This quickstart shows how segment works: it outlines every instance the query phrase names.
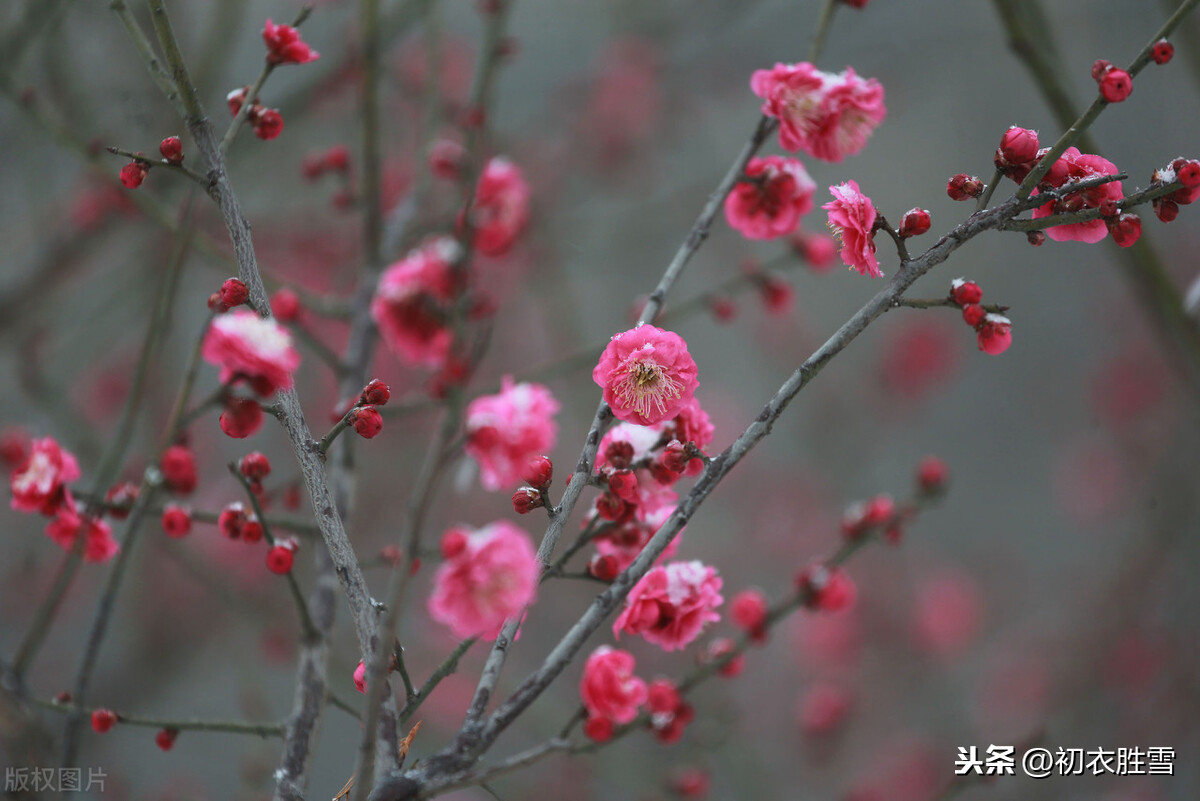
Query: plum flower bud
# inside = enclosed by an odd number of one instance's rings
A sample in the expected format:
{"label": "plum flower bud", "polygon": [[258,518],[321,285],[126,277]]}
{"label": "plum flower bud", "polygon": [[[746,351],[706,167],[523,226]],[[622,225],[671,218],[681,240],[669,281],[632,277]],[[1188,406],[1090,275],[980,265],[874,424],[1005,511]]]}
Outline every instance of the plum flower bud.
{"label": "plum flower bud", "polygon": [[611,554],[596,554],[588,561],[587,570],[590,575],[602,581],[610,582],[614,580],[620,571],[619,563],[616,557]]}
{"label": "plum flower bud", "polygon": [[294,553],[292,549],[284,545],[275,545],[268,550],[266,558],[266,564],[268,569],[273,573],[281,575],[289,573],[293,567],[294,561]]}
{"label": "plum flower bud", "polygon": [[249,92],[250,87],[246,86],[241,88],[235,89],[229,92],[226,97],[227,106],[231,117],[236,116],[239,112]]}
{"label": "plum flower bud", "polygon": [[230,539],[240,539],[249,517],[244,505],[240,502],[233,502],[224,507],[218,516],[217,525],[222,534]]}
{"label": "plum flower bud", "polygon": [[1099,80],[1099,91],[1106,101],[1113,103],[1121,102],[1128,98],[1132,91],[1132,78],[1127,71],[1115,68],[1111,68],[1105,72]]}
{"label": "plum flower bud", "polygon": [[259,404],[251,398],[229,398],[226,402],[226,409],[220,414],[219,423],[222,430],[229,437],[240,439],[247,437],[256,432],[261,426],[263,418],[263,413]]}
{"label": "plum flower bud", "polygon": [[455,528],[447,530],[443,535],[440,544],[440,551],[443,558],[448,560],[456,557],[467,547],[468,543],[467,533],[461,529]]}
{"label": "plum flower bud", "polygon": [[122,167],[120,171],[120,180],[123,186],[129,189],[136,189],[141,185],[148,171],[147,165],[143,162],[137,161],[131,161]]}
{"label": "plum flower bud", "polygon": [[597,716],[587,718],[584,724],[583,730],[585,735],[594,742],[600,743],[608,741],[613,736],[615,725],[610,718]]}
{"label": "plum flower bud", "polygon": [[165,533],[172,538],[181,538],[187,535],[190,531],[192,523],[192,517],[190,509],[185,506],[174,504],[167,504],[164,508],[161,518],[161,524]]}
{"label": "plum flower bud", "polygon": [[297,29],[288,25],[276,25],[268,17],[261,35],[267,50],[267,61],[272,65],[295,64],[304,64],[318,59],[320,55],[301,39]]}
{"label": "plum flower bud", "polygon": [[283,322],[291,322],[299,318],[302,307],[299,297],[294,291],[286,288],[281,288],[271,296],[270,303],[276,318]]}
{"label": "plum flower bud", "polygon": [[543,492],[549,488],[553,477],[553,463],[547,456],[539,455],[529,460],[522,474],[522,479],[535,488]]}
{"label": "plum flower bud", "polygon": [[1011,167],[1030,163],[1036,160],[1040,145],[1036,131],[1028,129],[1012,126],[1004,134],[997,152],[997,167],[1002,161],[1004,167]]}
{"label": "plum flower bud", "polygon": [[182,145],[180,138],[177,136],[171,136],[162,140],[159,147],[160,153],[165,160],[174,165],[182,164],[183,160]]}
{"label": "plum flower bud", "polygon": [[984,184],[979,178],[960,173],[955,175],[947,182],[947,194],[952,200],[963,201],[979,197],[984,189]]}
{"label": "plum flower bud", "polygon": [[1110,61],[1103,59],[1097,59],[1093,64],[1091,68],[1091,76],[1095,81],[1099,82],[1105,73],[1114,68]]}
{"label": "plum flower bud", "polygon": [[988,314],[977,329],[977,336],[979,349],[991,355],[998,355],[1004,352],[1010,347],[1012,339],[1011,330],[1011,322],[1008,318],[998,314]]}
{"label": "plum flower bud", "polygon": [[91,717],[91,724],[94,731],[98,733],[106,733],[112,729],[119,719],[116,713],[109,709],[105,708],[100,708],[93,711]]}
{"label": "plum flower bud", "polygon": [[948,471],[944,462],[936,456],[927,456],[919,464],[917,470],[917,483],[921,493],[927,495],[936,495],[944,492],[948,479]]}
{"label": "plum flower bud", "polygon": [[246,303],[249,298],[249,291],[245,283],[238,278],[232,277],[224,282],[219,290],[220,300],[226,309],[230,309]]}
{"label": "plum flower bud", "polygon": [[190,449],[182,445],[175,445],[166,449],[161,457],[159,466],[164,478],[164,482],[167,488],[173,492],[184,495],[189,494],[197,487],[197,473],[194,455]]}
{"label": "plum flower bud", "polygon": [[751,633],[761,631],[765,625],[768,611],[767,602],[761,591],[754,589],[748,589],[736,594],[731,603],[730,613],[733,621],[737,626]]}
{"label": "plum flower bud", "polygon": [[[745,655],[737,652],[737,645],[732,639],[725,637],[718,637],[709,642],[701,657],[701,663],[711,663],[720,661],[724,662],[717,670],[718,675],[727,678],[734,678],[741,674],[745,667]],[[759,630],[759,637],[765,637],[765,632]]]}
{"label": "plum flower bud", "polygon": [[913,208],[904,214],[902,218],[899,230],[899,235],[904,238],[921,235],[927,232],[931,226],[931,220],[929,212],[923,209],[917,208]]}
{"label": "plum flower bud", "polygon": [[254,113],[252,122],[255,135],[262,140],[267,141],[277,138],[283,130],[283,118],[279,111],[274,109],[263,109]]}
{"label": "plum flower bud", "polygon": [[386,405],[390,398],[391,394],[388,385],[379,379],[372,379],[364,388],[360,397],[360,403],[365,405],[380,406]]}
{"label": "plum flower bud", "polygon": [[623,440],[614,440],[608,444],[605,450],[604,458],[607,463],[615,469],[625,469],[629,467],[632,461],[634,454],[634,450],[633,446],[630,442]]}
{"label": "plum flower bud", "polygon": [[972,328],[978,327],[988,312],[978,303],[974,303],[964,306],[962,314],[964,322]]}
{"label": "plum flower bud", "polygon": [[239,461],[239,470],[241,474],[251,481],[260,481],[270,473],[271,467],[268,457],[261,453],[256,451],[246,455]]}
{"label": "plum flower bud", "polygon": [[844,571],[836,567],[831,568],[823,564],[817,563],[804,568],[797,576],[797,585],[803,596],[803,600],[807,608],[831,612],[837,612],[847,610],[853,606],[857,595],[854,583]]}
{"label": "plum flower bud", "polygon": [[450,140],[440,139],[433,142],[430,146],[428,154],[428,160],[431,171],[436,177],[446,180],[456,180],[459,176],[465,152],[463,147],[458,143]]}
{"label": "plum flower bud", "polygon": [[545,503],[542,493],[532,487],[520,487],[512,494],[512,502],[515,512],[522,515],[530,512],[535,509],[543,507]]}
{"label": "plum flower bud", "polygon": [[357,434],[366,439],[374,438],[382,431],[383,425],[382,415],[373,406],[364,406],[353,410],[350,414],[349,422]]}
{"label": "plum flower bud", "polygon": [[1114,241],[1121,247],[1129,247],[1138,241],[1142,232],[1142,224],[1139,215],[1128,213],[1121,213],[1117,218],[1107,221],[1108,229]]}
{"label": "plum flower bud", "polygon": [[109,505],[108,514],[115,519],[122,520],[127,518],[139,493],[139,486],[130,482],[122,482],[110,488],[105,495],[105,502]]}
{"label": "plum flower bud", "polygon": [[1156,198],[1152,203],[1153,210],[1155,214],[1162,222],[1167,223],[1171,222],[1177,218],[1179,211],[1179,205],[1175,202],[1166,198]]}
{"label": "plum flower bud", "polygon": [[158,731],[155,736],[155,742],[158,748],[163,751],[170,751],[173,747],[180,731],[174,728],[165,728]]}
{"label": "plum flower bud", "polygon": [[950,295],[952,300],[958,305],[963,306],[980,303],[982,299],[982,291],[978,284],[974,282],[960,278],[954,280],[951,285]]}

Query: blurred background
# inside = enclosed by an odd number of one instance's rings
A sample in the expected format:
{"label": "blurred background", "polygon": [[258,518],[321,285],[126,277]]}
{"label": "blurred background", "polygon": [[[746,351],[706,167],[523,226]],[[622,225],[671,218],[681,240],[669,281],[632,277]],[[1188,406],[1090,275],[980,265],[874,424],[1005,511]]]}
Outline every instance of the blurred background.
{"label": "blurred background", "polygon": [[[925,801],[947,787],[959,746],[1040,744],[1049,748],[1174,747],[1174,776],[1007,777],[961,790],[961,798],[1180,801],[1200,797],[1200,685],[1196,396],[1146,307],[1137,300],[1113,243],[1027,245],[1024,235],[992,233],[973,240],[909,291],[913,298],[940,298],[959,275],[979,282],[986,302],[1010,306],[1014,345],[1001,356],[984,355],[954,309],[896,310],[882,317],[803,392],[768,438],[716,491],[687,529],[679,555],[718,566],[727,597],[754,585],[776,600],[791,591],[795,570],[836,548],[843,506],[881,492],[906,497],[919,459],[937,453],[952,472],[948,496],[911,526],[901,547],[870,546],[850,563],[860,602],[843,616],[800,615],[780,626],[735,679],[711,681],[694,695],[697,719],[676,746],[637,733],[591,757],[552,759],[492,785],[499,798],[666,799],[690,768],[706,772],[709,797]],[[533,223],[513,253],[480,266],[499,307],[478,386],[588,350],[594,355],[631,320],[756,122],[760,102],[747,88],[751,71],[806,58],[820,4],[766,0],[518,0],[510,19],[511,49],[496,82],[491,147],[520,164],[533,186]],[[107,145],[153,154],[162,137],[180,133],[190,165],[199,157],[105,5],[20,0],[0,6],[0,348],[0,428],[56,438],[80,457],[85,485],[114,429],[173,240],[162,223],[178,219],[189,185],[160,169],[135,193],[121,188]],[[1061,132],[989,3],[882,0],[837,12],[818,67],[878,78],[887,92],[888,117],[862,153],[835,165],[804,159],[824,203],[828,186],[852,178],[894,224],[913,205],[930,210],[934,228],[911,247],[924,249],[973,210],[946,197],[945,180],[959,171],[990,179],[992,154],[1008,125],[1036,128],[1048,144]],[[296,617],[283,584],[263,568],[263,554],[200,523],[184,541],[169,540],[153,524],[134,558],[93,683],[91,701],[134,715],[279,720],[291,711]],[[303,157],[343,143],[359,158],[355,3],[321,2],[301,30],[322,59],[275,72],[261,97],[285,116],[283,135],[266,143],[244,130],[230,151],[230,175],[253,225],[260,260],[273,276],[309,295],[348,296],[361,263],[361,217],[336,179],[305,180]],[[842,268],[805,263],[783,241],[750,243],[719,219],[666,306],[681,306],[754,264],[771,264],[796,290],[790,306],[770,311],[753,286],[735,296],[736,317],[723,323],[702,310],[672,321],[700,366],[699,398],[717,425],[713,453],[731,442],[796,366],[883,284]],[[385,193],[392,207],[423,179],[427,77],[435,41],[448,136],[464,102],[482,24],[473,2],[385,2]],[[107,770],[106,798],[253,799],[271,795],[279,741],[186,731],[167,754],[154,747],[154,730],[121,725],[104,737],[86,730],[80,764]],[[1178,155],[1196,156],[1197,22],[1176,36],[1176,60],[1139,75],[1131,99],[1106,111],[1092,130],[1102,154],[1130,174],[1127,194]],[[252,82],[262,66],[262,20],[290,21],[300,6],[288,0],[197,0],[170,6],[216,129],[224,130],[226,92]],[[1094,59],[1127,64],[1160,26],[1174,3],[1055,0],[1038,41],[1077,107],[1092,101]],[[135,425],[125,478],[137,480],[166,418],[209,295],[232,270],[217,209],[199,197],[199,236],[220,246],[189,250],[166,341]],[[350,534],[365,561],[393,542],[435,415],[418,407],[357,448],[361,501]],[[41,533],[43,519],[0,510],[0,656],[10,658],[52,582],[63,553]],[[243,496],[223,465],[254,448],[277,465],[266,485],[279,498],[296,480],[286,439],[271,421],[250,440],[224,438],[213,412],[190,428],[202,476],[192,507],[213,511]],[[30,676],[30,692],[47,699],[70,686],[108,567],[85,564]],[[510,692],[580,614],[597,590],[584,581],[547,584],[508,663],[499,692]],[[515,518],[507,493],[486,493],[464,463],[437,489],[427,543],[449,525]],[[486,651],[477,646],[425,707],[413,755],[432,754],[457,729]],[[574,464],[599,394],[589,375],[595,360],[544,380],[562,403],[555,463]],[[309,796],[332,798],[353,770],[358,722],[333,708],[326,713]],[[497,744],[497,757],[552,736],[578,705],[578,664]],[[419,682],[455,644],[423,611],[432,569],[422,571],[402,633],[410,670]],[[1146,235],[1181,291],[1195,276],[1199,229],[1187,207],[1170,226],[1143,212]],[[312,428],[322,432],[337,398],[332,375],[305,347],[299,387]],[[359,655],[343,606],[330,669],[335,693],[359,705],[350,677]],[[429,378],[381,351],[372,371],[400,398],[422,398]],[[625,639],[645,677],[686,673],[698,648],[672,655]],[[305,326],[335,351],[345,346],[346,323],[306,311]],[[436,188],[421,225],[445,227],[454,195]],[[375,596],[384,594],[386,565],[366,570]],[[202,367],[198,395],[217,386],[216,370]],[[301,550],[296,575],[311,581],[311,550]],[[45,712],[47,735],[61,737],[62,716]],[[897,261],[883,238],[880,265],[891,276]],[[822,235],[824,212],[805,217],[805,230]],[[517,521],[540,538],[538,515]],[[612,641],[606,626],[587,647]],[[479,788],[453,797],[490,798]]]}

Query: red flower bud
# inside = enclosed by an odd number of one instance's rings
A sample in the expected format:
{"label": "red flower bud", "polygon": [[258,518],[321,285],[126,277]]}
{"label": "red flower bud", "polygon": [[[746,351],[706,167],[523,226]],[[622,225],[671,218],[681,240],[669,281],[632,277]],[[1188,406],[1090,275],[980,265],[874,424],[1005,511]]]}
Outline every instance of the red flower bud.
{"label": "red flower bud", "polygon": [[383,427],[382,417],[375,407],[367,405],[353,410],[350,414],[350,424],[358,435],[367,439],[373,438],[379,434]]}
{"label": "red flower bud", "polygon": [[948,470],[944,462],[936,456],[927,456],[919,464],[917,470],[917,483],[921,492],[929,495],[938,494],[944,491],[948,478]]}
{"label": "red flower bud", "polygon": [[219,291],[221,303],[228,309],[236,307],[246,303],[249,298],[249,291],[246,285],[239,278],[231,277],[224,282]]}
{"label": "red flower bud", "polygon": [[980,304],[969,304],[963,308],[962,316],[965,323],[973,328],[977,327],[983,320],[987,313]]}
{"label": "red flower bud", "polygon": [[386,405],[390,398],[390,390],[387,384],[378,379],[371,379],[363,389],[360,398],[360,403],[365,405],[380,406]]}
{"label": "red flower bud", "polygon": [[614,580],[620,571],[619,564],[615,556],[608,554],[596,554],[589,560],[587,568],[589,574],[598,579],[603,581],[610,582]]}
{"label": "red flower bud", "polygon": [[119,174],[121,183],[128,189],[136,189],[141,185],[148,171],[146,166],[143,162],[135,161],[131,161],[122,167]]}
{"label": "red flower bud", "polygon": [[179,136],[171,136],[162,140],[160,144],[160,153],[164,159],[172,164],[178,165],[183,162],[182,144]]}
{"label": "red flower bud", "polygon": [[260,481],[270,473],[271,469],[270,463],[268,457],[261,453],[256,451],[246,455],[239,461],[239,469],[241,474],[252,481]]}
{"label": "red flower bud", "polygon": [[905,238],[916,236],[926,233],[930,229],[931,223],[930,213],[924,209],[914,208],[904,214],[902,218],[899,230],[899,235]]}
{"label": "red flower bud", "polygon": [[105,733],[111,730],[118,721],[118,716],[111,709],[101,708],[93,711],[91,717],[91,724],[94,731],[98,733]]}
{"label": "red flower bud", "polygon": [[1175,49],[1173,44],[1165,39],[1161,39],[1152,46],[1151,57],[1156,64],[1162,65],[1167,63],[1172,59]]}
{"label": "red flower bud", "polygon": [[191,511],[188,507],[175,504],[167,504],[162,511],[161,524],[165,533],[172,538],[182,538],[190,532],[192,521]]}
{"label": "red flower bud", "polygon": [[268,550],[266,558],[267,569],[276,574],[285,574],[290,572],[293,566],[294,560],[294,553],[292,549],[283,545],[275,545]]}
{"label": "red flower bud", "polygon": [[982,299],[982,291],[976,282],[958,279],[952,282],[951,289],[951,299],[956,303],[961,306],[980,303]]}
{"label": "red flower bud", "polygon": [[515,491],[512,497],[513,507],[517,514],[526,514],[535,509],[543,507],[545,503],[543,496],[538,490],[531,487],[521,487]]}
{"label": "red flower bud", "polygon": [[979,197],[985,188],[982,181],[976,177],[960,173],[952,176],[947,185],[947,193],[950,198],[957,201],[963,201]]}
{"label": "red flower bud", "polygon": [[553,463],[547,456],[541,455],[531,458],[522,474],[522,479],[535,488],[543,492],[547,490],[552,481],[553,473]]}
{"label": "red flower bud", "polygon": [[1107,102],[1114,103],[1121,102],[1128,98],[1132,91],[1132,77],[1124,70],[1113,68],[1104,73],[1099,82],[1100,93]]}
{"label": "red flower bud", "polygon": [[282,288],[274,293],[270,299],[272,310],[277,319],[282,322],[291,322],[297,320],[302,309],[299,297],[293,290]]}

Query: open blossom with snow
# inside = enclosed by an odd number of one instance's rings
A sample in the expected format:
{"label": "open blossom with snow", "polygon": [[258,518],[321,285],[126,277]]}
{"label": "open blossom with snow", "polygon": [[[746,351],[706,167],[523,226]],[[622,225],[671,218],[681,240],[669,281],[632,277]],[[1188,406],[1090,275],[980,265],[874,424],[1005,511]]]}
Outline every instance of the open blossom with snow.
{"label": "open blossom with snow", "polygon": [[724,602],[720,593],[722,582],[715,569],[698,561],[689,561],[654,567],[633,587],[626,599],[624,608],[613,625],[614,636],[619,637],[622,632],[638,635],[668,651],[682,649],[698,637],[707,623],[721,620],[716,608]]}
{"label": "open blossom with snow", "polygon": [[521,482],[522,472],[531,458],[551,451],[556,443],[557,425],[553,418],[560,406],[547,387],[534,383],[514,383],[510,376],[504,376],[500,393],[477,398],[470,403],[466,412],[467,440],[465,450],[481,467],[481,484],[488,490],[495,491]]}
{"label": "open blossom with snow", "polygon": [[47,515],[53,515],[58,507],[64,502],[66,484],[79,478],[81,474],[76,458],[69,452],[65,450],[51,437],[32,441],[27,456],[11,475],[10,485],[12,493],[11,506],[14,510],[26,512],[40,512]]}
{"label": "open blossom with snow", "polygon": [[220,380],[225,383],[241,378],[246,379],[254,391],[261,396],[269,396],[279,389],[289,388],[292,384],[292,373],[299,366],[300,356],[293,346],[291,334],[275,320],[261,317],[251,310],[239,309],[215,318],[206,334],[202,349],[204,359],[220,368]]}
{"label": "open blossom with snow", "polygon": [[604,645],[597,648],[586,661],[580,688],[581,697],[589,716],[605,718],[617,724],[629,723],[636,717],[642,704],[646,702],[648,694],[646,682],[634,674],[635,660],[633,654]]}
{"label": "open blossom with snow", "polygon": [[[1082,154],[1076,147],[1069,147],[1046,175],[1045,182],[1059,188],[1068,182],[1118,173],[1118,168],[1106,159],[1094,154]],[[1068,195],[1060,200],[1049,202],[1033,210],[1032,217],[1036,219],[1050,216],[1063,210],[1076,210],[1086,208],[1098,208],[1106,201],[1117,201],[1123,198],[1121,181],[1114,181],[1082,191]],[[1044,229],[1046,236],[1055,241],[1078,241],[1086,243],[1097,243],[1104,239],[1109,231],[1104,218],[1055,226]]]}
{"label": "open blossom with snow", "polygon": [[452,267],[462,253],[456,242],[448,237],[439,237],[429,241],[386,269],[380,278],[371,306],[371,313],[386,344],[405,363],[411,365],[439,366],[446,360],[452,340],[452,332],[449,326],[450,307],[455,297]]}
{"label": "open blossom with snow", "polygon": [[505,620],[519,614],[536,596],[539,565],[528,534],[511,523],[501,520],[476,530],[463,528],[451,530],[464,536],[461,546],[439,566],[434,578],[434,588],[428,602],[428,609],[433,619],[449,627],[455,636],[462,638],[479,635],[494,640]]}
{"label": "open blossom with snow", "polygon": [[72,551],[76,546],[78,538],[82,536],[84,540],[82,555],[85,560],[91,562],[106,562],[119,552],[119,546],[113,538],[109,524],[100,519],[80,514],[68,493],[65,503],[58,508],[56,517],[46,526],[45,534],[66,551]]}
{"label": "open blossom with snow", "polygon": [[845,264],[858,270],[859,274],[874,277],[883,277],[875,254],[876,250],[873,234],[877,213],[870,198],[864,195],[855,181],[849,180],[841,184],[829,187],[834,199],[822,206],[828,213],[828,226],[841,243],[840,255]]}
{"label": "open blossom with snow", "polygon": [[679,335],[645,323],[613,337],[593,371],[593,379],[603,390],[604,398],[618,419],[642,425],[653,425],[673,417],[691,400],[698,385],[696,363],[688,352],[686,343]]}
{"label": "open blossom with snow", "polygon": [[799,160],[780,156],[751,158],[744,171],[749,180],[738,181],[726,199],[724,209],[727,222],[747,238],[766,240],[788,235],[798,228],[801,216],[813,209],[812,199],[816,186]]}
{"label": "open blossom with snow", "polygon": [[529,217],[530,188],[519,167],[505,157],[493,157],[485,166],[480,176],[470,214],[471,224],[474,231],[474,247],[481,253],[488,256],[500,256],[507,252],[527,225]]}
{"label": "open blossom with snow", "polygon": [[779,139],[781,146],[790,151],[803,151],[821,160],[836,162],[863,149],[871,133],[886,117],[883,87],[874,79],[863,79],[849,67],[842,73],[826,73],[805,62],[790,65],[778,63],[772,69],[754,71],[750,88],[763,100],[762,113],[779,119]]}

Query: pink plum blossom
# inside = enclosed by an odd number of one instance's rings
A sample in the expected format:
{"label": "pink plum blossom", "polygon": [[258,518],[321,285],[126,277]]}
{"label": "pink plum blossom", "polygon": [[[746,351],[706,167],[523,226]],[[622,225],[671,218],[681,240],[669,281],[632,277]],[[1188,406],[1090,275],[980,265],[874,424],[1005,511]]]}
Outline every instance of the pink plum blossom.
{"label": "pink plum blossom", "polygon": [[439,366],[446,360],[453,334],[449,326],[450,307],[455,297],[454,284],[451,266],[460,256],[460,247],[450,237],[441,237],[430,241],[387,268],[381,276],[371,307],[371,313],[386,344],[404,363],[410,365]]}
{"label": "pink plum blossom", "polygon": [[688,352],[686,343],[679,335],[648,324],[643,324],[613,337],[593,371],[593,380],[604,389],[604,398],[618,419],[642,425],[653,425],[673,417],[691,400],[698,385],[696,364]]}
{"label": "pink plum blossom", "polygon": [[77,509],[74,502],[68,493],[65,503],[58,508],[57,515],[46,527],[45,533],[62,548],[67,551],[73,550],[79,537],[84,536],[83,555],[84,560],[90,562],[106,562],[119,552],[119,546],[112,536],[111,528],[107,522],[93,517],[81,515]]}
{"label": "pink plum blossom", "polygon": [[39,512],[51,516],[62,502],[66,484],[79,478],[81,474],[76,458],[63,448],[51,437],[32,441],[28,454],[12,474],[10,484],[12,493],[11,506],[14,510],[25,512]]}
{"label": "pink plum blossom", "polygon": [[258,395],[267,396],[292,386],[292,372],[299,366],[300,356],[293,346],[291,334],[273,319],[262,318],[249,309],[241,309],[215,317],[204,339],[202,354],[205,360],[220,367],[220,381],[227,383],[239,378],[245,378]]}
{"label": "pink plum blossom", "polygon": [[[1077,181],[1100,176],[1117,174],[1119,170],[1114,164],[1097,155],[1083,154],[1077,148],[1069,147],[1047,174],[1046,181],[1059,188],[1070,181]],[[1106,200],[1117,201],[1123,198],[1121,181],[1114,181],[1076,193],[1072,193],[1057,201],[1049,202],[1033,210],[1032,217],[1038,219],[1058,213],[1055,209],[1064,210],[1100,207]],[[1103,218],[1082,222],[1053,226],[1045,229],[1045,234],[1054,241],[1078,241],[1088,243],[1097,243],[1105,238],[1108,228]]]}
{"label": "pink plum blossom", "polygon": [[626,599],[624,608],[613,625],[614,636],[619,637],[622,632],[638,635],[668,651],[682,649],[698,637],[706,624],[720,620],[720,615],[715,609],[724,602],[720,593],[722,581],[713,568],[698,561],[689,561],[654,567],[633,587]]}
{"label": "pink plum blossom", "polygon": [[790,151],[803,151],[821,160],[839,162],[847,155],[859,152],[872,132],[886,117],[883,87],[874,79],[862,79],[851,67],[838,74],[822,72],[808,62],[790,65],[777,63],[773,69],[753,72],[750,88],[763,99],[762,112],[779,120],[779,138],[781,146]]}
{"label": "pink plum blossom", "polygon": [[627,724],[634,719],[647,698],[647,686],[644,680],[634,675],[635,661],[633,654],[607,646],[600,646],[590,655],[585,664],[580,689],[581,697],[590,717],[606,718],[617,724]]}
{"label": "pink plum blossom", "polygon": [[535,598],[539,567],[533,547],[526,533],[511,523],[501,520],[476,530],[459,529],[465,536],[464,546],[439,566],[434,578],[434,589],[427,606],[433,619],[448,626],[455,636],[462,638],[479,635],[494,640],[505,620],[518,614]]}
{"label": "pink plum blossom", "polygon": [[467,406],[466,419],[467,440],[466,451],[481,467],[481,484],[488,490],[495,491],[520,482],[524,468],[531,458],[552,450],[556,442],[557,426],[553,418],[560,407],[548,388],[536,383],[514,383],[510,376],[504,376],[500,393],[476,398]]}
{"label": "pink plum blossom", "polygon": [[812,197],[817,186],[798,159],[777,156],[751,158],[744,171],[749,179],[738,182],[727,197],[724,206],[726,219],[731,226],[749,239],[773,239],[790,234],[798,227],[801,216],[813,209]]}
{"label": "pink plum blossom", "polygon": [[875,277],[883,277],[875,254],[876,248],[873,238],[873,231],[877,213],[870,198],[862,194],[855,180],[849,180],[844,183],[829,187],[834,199],[822,206],[828,213],[828,226],[841,243],[840,255],[845,264],[858,270],[860,274]]}
{"label": "pink plum blossom", "polygon": [[514,163],[503,157],[494,157],[486,165],[479,179],[471,212],[471,222],[474,232],[474,247],[481,253],[488,256],[500,256],[506,253],[527,225],[529,217],[530,188],[521,171]]}

